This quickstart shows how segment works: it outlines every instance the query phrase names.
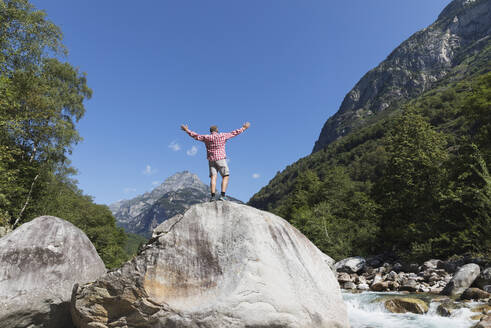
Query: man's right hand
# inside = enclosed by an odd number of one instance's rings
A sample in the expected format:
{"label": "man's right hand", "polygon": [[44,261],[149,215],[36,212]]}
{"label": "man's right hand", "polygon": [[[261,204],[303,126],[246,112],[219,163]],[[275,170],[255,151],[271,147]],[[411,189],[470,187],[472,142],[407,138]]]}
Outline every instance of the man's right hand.
{"label": "man's right hand", "polygon": [[189,131],[188,126],[183,124],[182,126],[181,124],[181,129],[184,131],[188,132]]}
{"label": "man's right hand", "polygon": [[247,122],[243,124],[243,128],[246,129],[248,129],[250,126],[250,122]]}

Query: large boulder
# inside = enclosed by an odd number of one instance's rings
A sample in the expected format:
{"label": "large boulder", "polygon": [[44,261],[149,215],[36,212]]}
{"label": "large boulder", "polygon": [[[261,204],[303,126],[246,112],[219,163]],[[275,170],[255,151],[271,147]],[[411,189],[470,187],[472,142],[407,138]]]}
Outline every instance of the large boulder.
{"label": "large boulder", "polygon": [[480,274],[480,268],[478,264],[471,263],[464,265],[458,269],[451,280],[450,280],[440,294],[454,296],[460,296],[465,290],[471,286],[474,281]]}
{"label": "large boulder", "polygon": [[33,328],[38,327],[50,328],[55,327],[73,327],[69,307],[72,288],[75,283],[85,283],[96,279],[107,272],[105,267],[91,242],[83,232],[72,224],[59,218],[50,216],[42,216],[22,225],[7,235],[0,239],[0,328],[25,327]]}
{"label": "large boulder", "polygon": [[361,271],[365,266],[366,260],[362,257],[351,257],[342,260],[336,263],[334,267],[339,272],[356,273]]}
{"label": "large boulder", "polygon": [[156,228],[152,238],[138,256],[115,271],[110,272],[94,282],[74,288],[72,299],[72,316],[77,327],[181,327],[298,327],[349,327],[347,312],[336,277],[329,267],[322,252],[313,245],[306,237],[284,220],[272,214],[246,206],[225,201],[193,205],[189,210],[166,221]]}

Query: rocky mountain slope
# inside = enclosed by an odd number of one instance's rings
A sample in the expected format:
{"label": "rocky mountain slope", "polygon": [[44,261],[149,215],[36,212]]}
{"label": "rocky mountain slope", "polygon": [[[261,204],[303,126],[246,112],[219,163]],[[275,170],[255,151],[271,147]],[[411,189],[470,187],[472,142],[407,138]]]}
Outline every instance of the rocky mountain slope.
{"label": "rocky mountain slope", "polygon": [[[476,55],[490,44],[491,24],[491,0],[454,0],[445,8],[434,23],[428,27],[414,34],[399,46],[379,65],[364,75],[351,91],[346,95],[337,113],[327,120],[314,147],[313,152],[319,151],[335,140],[364,125],[382,112],[390,110],[401,102],[415,97],[432,88],[444,79],[459,79],[473,72],[460,65],[469,58]],[[489,67],[490,56],[488,51],[481,62]]]}
{"label": "rocky mountain slope", "polygon": [[177,214],[182,213],[192,205],[197,203],[206,202],[209,197],[209,187],[202,182],[197,175],[187,171],[183,171],[175,174],[168,178],[160,185],[151,191],[138,196],[129,200],[124,200],[111,204],[109,207],[116,219],[118,225],[122,227],[128,232],[135,233],[146,237],[150,237],[153,229],[161,223]]}

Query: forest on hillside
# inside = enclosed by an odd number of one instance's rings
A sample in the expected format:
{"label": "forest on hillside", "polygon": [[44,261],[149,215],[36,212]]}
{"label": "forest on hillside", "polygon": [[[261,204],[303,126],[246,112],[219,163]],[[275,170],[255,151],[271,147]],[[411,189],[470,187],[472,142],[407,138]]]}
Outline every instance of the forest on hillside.
{"label": "forest on hillside", "polygon": [[[113,216],[107,206],[95,204],[90,196],[85,195],[77,186],[77,182],[72,178],[76,171],[70,164],[68,157],[74,147],[81,139],[75,124],[85,115],[84,101],[91,97],[92,91],[87,84],[86,75],[65,61],[67,50],[62,42],[62,31],[47,18],[45,12],[37,10],[26,0],[0,1],[0,225],[12,229],[41,215],[52,215],[68,220],[84,231],[92,242],[108,268],[117,267],[129,257],[125,249],[127,237],[123,230],[117,227]],[[130,245],[128,249],[133,252],[135,247]]]}
{"label": "forest on hillside", "polygon": [[249,201],[250,205],[269,210],[285,218],[298,228],[322,250],[338,260],[349,256],[391,252],[406,260],[424,260],[432,257],[445,258],[466,254],[489,257],[491,253],[491,179],[489,169],[491,154],[491,75],[488,65],[479,68],[476,73],[457,82],[449,81],[406,103],[374,122],[332,143],[322,150],[304,158],[286,168]]}

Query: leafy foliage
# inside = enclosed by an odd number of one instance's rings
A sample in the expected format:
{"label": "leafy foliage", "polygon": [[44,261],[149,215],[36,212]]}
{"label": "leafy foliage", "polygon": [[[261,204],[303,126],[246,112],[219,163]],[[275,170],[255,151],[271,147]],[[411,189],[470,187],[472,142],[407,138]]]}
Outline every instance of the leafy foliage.
{"label": "leafy foliage", "polygon": [[69,167],[67,155],[71,153],[72,147],[81,139],[75,126],[85,113],[84,101],[91,97],[92,91],[87,85],[85,75],[69,64],[58,59],[66,54],[60,29],[46,18],[46,13],[35,9],[27,0],[0,0],[0,224],[15,227],[40,215],[55,215],[70,221],[84,230],[95,246],[108,267],[118,266],[126,257],[122,247],[126,237],[122,230],[116,228],[114,219],[107,207],[94,204],[91,198],[83,194],[69,177],[75,171]]}

